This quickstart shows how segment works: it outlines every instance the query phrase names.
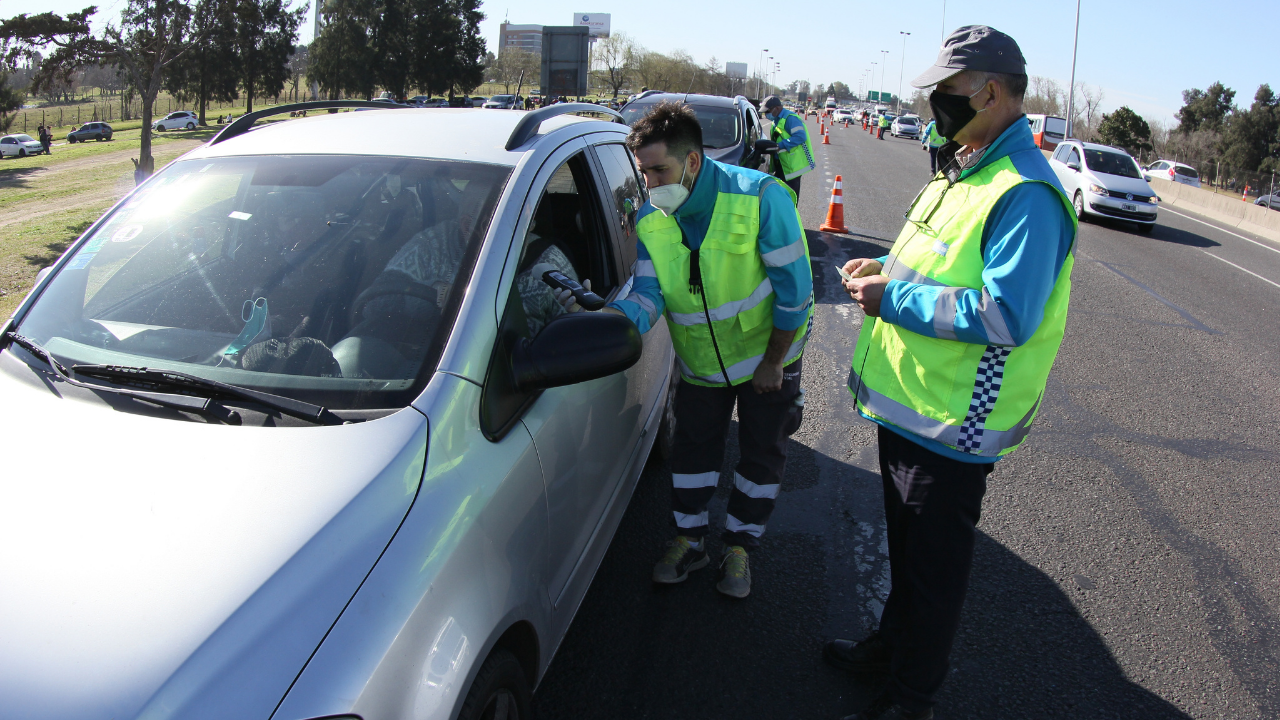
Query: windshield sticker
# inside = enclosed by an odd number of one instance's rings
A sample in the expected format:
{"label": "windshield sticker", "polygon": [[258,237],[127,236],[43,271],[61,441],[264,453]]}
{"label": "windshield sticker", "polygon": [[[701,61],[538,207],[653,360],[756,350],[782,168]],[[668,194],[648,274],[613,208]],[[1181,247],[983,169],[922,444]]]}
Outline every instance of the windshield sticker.
{"label": "windshield sticker", "polygon": [[234,211],[229,214],[230,219],[245,220],[249,220],[252,216],[252,214]]}
{"label": "windshield sticker", "polygon": [[133,224],[123,226],[116,230],[111,237],[111,241],[115,243],[124,243],[129,242],[136,238],[144,229],[142,225]]}

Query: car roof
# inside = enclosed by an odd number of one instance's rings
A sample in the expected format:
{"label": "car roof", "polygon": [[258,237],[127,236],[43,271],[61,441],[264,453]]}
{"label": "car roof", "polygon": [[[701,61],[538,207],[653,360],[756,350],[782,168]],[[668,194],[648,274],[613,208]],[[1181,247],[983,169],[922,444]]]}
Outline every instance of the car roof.
{"label": "car roof", "polygon": [[[206,144],[188,153],[187,158],[207,158],[227,156],[317,154],[411,157],[471,161],[510,166],[517,165],[529,145],[513,151],[506,150],[505,145],[519,121],[529,113],[522,111],[498,112],[476,108],[445,108],[431,109],[409,108],[381,108],[360,112],[325,113],[258,126],[251,131],[214,145]],[[543,121],[535,138],[574,124],[585,123],[598,125],[601,130],[616,128],[619,133],[627,131],[624,125],[570,115],[557,115]],[[343,142],[335,143],[333,138],[344,138]]]}
{"label": "car roof", "polygon": [[1068,142],[1081,145],[1085,150],[1108,151],[1116,152],[1127,156],[1129,155],[1127,151],[1123,149],[1096,143],[1085,142],[1077,139],[1072,139]]}
{"label": "car roof", "polygon": [[646,95],[642,98],[638,98],[629,104],[654,104],[668,100],[672,100],[695,106],[735,107],[739,98],[698,94],[658,93]]}

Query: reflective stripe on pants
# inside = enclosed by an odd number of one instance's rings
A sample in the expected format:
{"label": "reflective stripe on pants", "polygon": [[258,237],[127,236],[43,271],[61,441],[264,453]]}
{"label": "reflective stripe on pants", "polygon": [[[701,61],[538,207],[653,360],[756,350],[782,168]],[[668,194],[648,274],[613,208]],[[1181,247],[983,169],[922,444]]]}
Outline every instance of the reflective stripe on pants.
{"label": "reflective stripe on pants", "polygon": [[757,395],[750,383],[729,387],[709,387],[680,382],[675,399],[675,433],[671,463],[673,477],[672,498],[673,522],[682,536],[703,537],[708,531],[707,505],[715,493],[724,459],[725,443],[735,405],[738,410],[738,433],[741,458],[735,469],[723,538],[725,544],[756,548],[773,509],[784,477],[789,436],[797,430],[802,418],[802,408],[795,405],[801,382],[801,359],[785,367],[781,390]]}

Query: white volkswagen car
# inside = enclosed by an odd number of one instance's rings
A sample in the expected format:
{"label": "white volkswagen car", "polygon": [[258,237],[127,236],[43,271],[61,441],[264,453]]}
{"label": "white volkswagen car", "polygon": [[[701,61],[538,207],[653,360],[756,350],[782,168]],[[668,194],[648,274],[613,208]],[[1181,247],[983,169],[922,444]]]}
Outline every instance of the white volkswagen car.
{"label": "white volkswagen car", "polygon": [[[675,358],[664,321],[644,336],[620,314],[562,311],[546,277],[593,282],[578,300],[590,309],[627,293],[645,187],[625,144],[627,125],[568,115],[579,111],[621,117],[597,106],[562,104],[532,112],[492,113],[477,109],[387,109],[329,114],[252,127],[269,114],[369,105],[340,101],[297,104],[246,115],[139,186],[87,230],[0,328],[0,432],[7,453],[0,477],[0,718],[30,720],[474,720],[530,718],[532,693],[568,629],[613,536],[651,449],[670,441],[669,398]],[[358,151],[332,138],[362,137]]]}
{"label": "white volkswagen car", "polygon": [[175,111],[158,120],[154,121],[152,126],[154,131],[161,132],[178,129],[193,130],[197,127],[199,121],[196,113],[189,111]]}
{"label": "white volkswagen car", "polygon": [[1149,233],[1155,225],[1158,213],[1158,197],[1144,178],[1136,162],[1125,150],[1103,145],[1072,140],[1059,144],[1050,160],[1050,164],[1067,194],[1071,198],[1077,215],[1082,221],[1092,216],[1124,220],[1134,223],[1140,232]]}
{"label": "white volkswagen car", "polygon": [[1174,161],[1164,160],[1159,160],[1150,164],[1143,169],[1144,177],[1157,177],[1184,184],[1197,188],[1201,187],[1201,181],[1197,170],[1188,165]]}
{"label": "white volkswagen car", "polygon": [[0,137],[0,158],[7,157],[24,157],[43,153],[44,149],[42,144],[37,140],[26,134],[12,134]]}

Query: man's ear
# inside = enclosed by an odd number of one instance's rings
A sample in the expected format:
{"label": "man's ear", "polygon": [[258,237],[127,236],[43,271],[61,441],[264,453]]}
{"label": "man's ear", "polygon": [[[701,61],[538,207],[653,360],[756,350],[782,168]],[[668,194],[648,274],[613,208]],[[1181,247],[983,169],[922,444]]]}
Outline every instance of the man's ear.
{"label": "man's ear", "polygon": [[700,171],[702,162],[702,154],[691,150],[687,158],[691,158],[689,165],[690,170],[696,175]]}

